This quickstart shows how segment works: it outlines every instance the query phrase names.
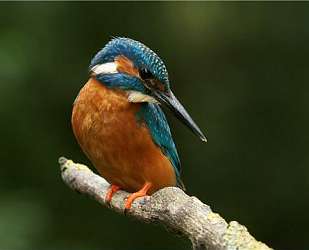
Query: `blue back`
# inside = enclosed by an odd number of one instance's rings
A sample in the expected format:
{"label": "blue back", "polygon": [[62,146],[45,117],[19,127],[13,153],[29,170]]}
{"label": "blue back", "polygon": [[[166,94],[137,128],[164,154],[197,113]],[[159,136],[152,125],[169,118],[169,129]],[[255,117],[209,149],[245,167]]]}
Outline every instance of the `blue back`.
{"label": "blue back", "polygon": [[168,157],[172,164],[175,170],[176,175],[178,184],[182,185],[180,180],[181,166],[180,161],[175,144],[174,143],[168,123],[165,116],[163,112],[158,104],[148,103],[142,103],[140,111],[137,114],[137,119],[142,120],[146,123],[150,131],[152,137],[156,145],[158,145],[164,154]]}

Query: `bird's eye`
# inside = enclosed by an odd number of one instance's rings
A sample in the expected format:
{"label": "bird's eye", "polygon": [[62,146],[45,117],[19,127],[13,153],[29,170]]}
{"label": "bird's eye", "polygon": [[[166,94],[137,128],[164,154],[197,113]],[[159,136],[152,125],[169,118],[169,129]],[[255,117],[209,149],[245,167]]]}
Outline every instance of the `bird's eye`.
{"label": "bird's eye", "polygon": [[154,77],[153,76],[152,74],[148,69],[144,68],[142,69],[141,69],[139,73],[141,78],[144,80],[146,79],[150,79]]}
{"label": "bird's eye", "polygon": [[157,89],[161,91],[163,91],[165,90],[165,86],[158,80],[156,79],[148,69],[144,68],[139,71],[139,74],[144,83],[144,85],[148,88],[153,89]]}

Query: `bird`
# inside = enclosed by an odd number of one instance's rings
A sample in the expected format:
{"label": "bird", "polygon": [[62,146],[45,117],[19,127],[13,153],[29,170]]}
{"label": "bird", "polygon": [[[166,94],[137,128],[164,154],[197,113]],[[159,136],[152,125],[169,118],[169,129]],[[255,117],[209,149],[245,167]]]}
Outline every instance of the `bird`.
{"label": "bird", "polygon": [[205,136],[172,92],[167,69],[161,58],[153,51],[141,42],[125,37],[114,37],[107,44],[94,55],[89,66],[89,79],[79,92],[74,102],[71,119],[72,129],[79,145],[101,176],[105,178],[111,185],[105,197],[105,202],[111,202],[113,195],[119,190],[124,190],[131,193],[126,200],[124,204],[125,209],[130,209],[134,200],[139,197],[152,194],[165,187],[176,186],[186,190],[181,177],[181,164],[169,125],[161,106],[165,105],[196,135],[203,141],[207,141]]}

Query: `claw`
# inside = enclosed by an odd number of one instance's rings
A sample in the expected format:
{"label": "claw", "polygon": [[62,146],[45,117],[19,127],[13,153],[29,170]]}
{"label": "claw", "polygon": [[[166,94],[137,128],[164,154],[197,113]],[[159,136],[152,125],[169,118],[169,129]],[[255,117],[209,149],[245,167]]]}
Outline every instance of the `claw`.
{"label": "claw", "polygon": [[110,203],[114,194],[119,190],[120,190],[120,187],[116,185],[112,184],[107,193],[105,197],[105,202]]}
{"label": "claw", "polygon": [[146,182],[142,188],[142,189],[136,192],[131,194],[127,199],[125,203],[125,210],[129,210],[130,209],[132,204],[136,198],[145,196],[146,195],[147,195],[148,190],[151,188],[152,184],[148,182]]}

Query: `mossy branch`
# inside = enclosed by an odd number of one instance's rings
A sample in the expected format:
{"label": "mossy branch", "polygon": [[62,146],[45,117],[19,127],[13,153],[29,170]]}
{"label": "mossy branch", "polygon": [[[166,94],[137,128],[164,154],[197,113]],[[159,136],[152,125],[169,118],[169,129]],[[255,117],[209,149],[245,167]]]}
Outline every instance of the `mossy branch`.
{"label": "mossy branch", "polygon": [[[171,231],[184,236],[191,240],[193,249],[224,250],[238,249],[239,250],[269,250],[270,248],[250,235],[246,228],[235,221],[228,223],[218,214],[213,212],[208,205],[205,204],[195,197],[186,195],[181,189],[174,187],[169,187],[160,190],[151,196],[142,197],[137,199],[133,202],[132,207],[126,214],[142,221],[150,223],[159,222]],[[59,161],[63,181],[72,189],[93,198],[101,204],[107,206],[120,213],[124,213],[124,201],[129,194],[124,191],[120,191],[115,194],[110,204],[106,203],[104,198],[110,185],[105,179],[95,174],[85,165],[75,163],[61,156]]]}

